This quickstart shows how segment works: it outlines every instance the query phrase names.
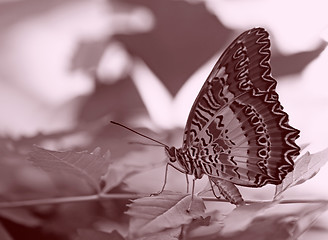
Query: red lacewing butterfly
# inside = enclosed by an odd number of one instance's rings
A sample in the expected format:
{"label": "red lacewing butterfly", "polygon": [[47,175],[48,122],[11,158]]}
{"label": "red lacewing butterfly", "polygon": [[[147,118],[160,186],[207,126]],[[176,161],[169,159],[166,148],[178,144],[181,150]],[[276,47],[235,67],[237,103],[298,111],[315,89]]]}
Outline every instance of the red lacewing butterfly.
{"label": "red lacewing butterfly", "polygon": [[[277,82],[271,75],[270,58],[270,44],[269,35],[264,28],[254,28],[243,33],[233,41],[220,57],[200,91],[191,109],[185,128],[182,147],[180,148],[171,147],[152,139],[163,146],[170,161],[167,165],[172,166],[185,174],[194,175],[194,179],[200,179],[206,174],[209,178],[210,182],[217,186],[223,196],[233,204],[242,205],[244,201],[235,184],[248,187],[261,187],[266,184],[280,184],[286,175],[293,170],[293,160],[299,153],[300,149],[295,143],[300,131],[288,125],[288,116],[278,100],[278,95],[275,90]],[[137,132],[136,133],[150,139],[150,138]],[[178,163],[178,167],[173,163]],[[112,123],[122,126],[118,123]]]}

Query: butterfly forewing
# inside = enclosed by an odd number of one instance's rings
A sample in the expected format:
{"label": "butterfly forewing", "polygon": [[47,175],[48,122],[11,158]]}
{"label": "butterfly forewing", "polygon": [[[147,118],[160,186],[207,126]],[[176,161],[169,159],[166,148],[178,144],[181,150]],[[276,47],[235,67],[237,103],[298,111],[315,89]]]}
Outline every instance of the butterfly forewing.
{"label": "butterfly forewing", "polygon": [[300,132],[288,124],[288,115],[283,111],[275,89],[277,83],[272,77],[269,63],[270,55],[270,42],[268,34],[263,28],[254,28],[240,35],[224,52],[214,67],[196,99],[190,112],[186,125],[182,150],[187,156],[195,161],[194,165],[204,174],[226,180],[236,184],[254,187],[260,187],[267,183],[279,184],[288,172],[293,171],[293,158],[299,154],[299,147],[294,143]]}

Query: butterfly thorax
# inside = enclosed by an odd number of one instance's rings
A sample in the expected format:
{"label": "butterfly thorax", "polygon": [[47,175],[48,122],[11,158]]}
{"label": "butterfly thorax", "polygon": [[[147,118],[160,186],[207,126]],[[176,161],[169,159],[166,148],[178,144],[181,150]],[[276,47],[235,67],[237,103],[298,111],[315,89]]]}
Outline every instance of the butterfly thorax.
{"label": "butterfly thorax", "polygon": [[165,149],[166,153],[168,156],[171,163],[175,163],[176,162],[182,167],[186,174],[193,175],[194,175],[196,179],[197,179],[201,178],[204,174],[203,170],[195,165],[196,163],[195,159],[190,155],[188,151],[185,151],[181,148],[170,147]]}

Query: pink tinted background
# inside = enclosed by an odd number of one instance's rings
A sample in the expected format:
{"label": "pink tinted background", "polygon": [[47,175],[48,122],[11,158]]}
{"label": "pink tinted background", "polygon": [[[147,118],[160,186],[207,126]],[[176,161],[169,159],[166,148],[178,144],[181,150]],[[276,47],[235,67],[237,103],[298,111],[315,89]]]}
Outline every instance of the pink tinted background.
{"label": "pink tinted background", "polygon": [[[314,153],[327,147],[328,98],[326,72],[328,60],[328,52],[326,48],[328,16],[326,12],[328,5],[325,0],[307,1],[258,0],[170,1],[127,0],[123,1],[59,1],[30,0],[26,1],[8,1],[0,3],[0,132],[2,136],[10,136],[18,139],[24,136],[32,137],[38,133],[51,134],[72,129],[81,124],[97,124],[102,119],[112,119],[149,133],[156,138],[179,147],[182,141],[182,131],[192,103],[215,62],[226,46],[240,33],[252,27],[259,26],[266,28],[270,34],[272,45],[272,72],[278,83],[277,91],[293,126],[301,130],[301,136],[297,142],[302,146],[309,144],[306,149]],[[125,147],[131,134],[110,125],[99,141],[95,143],[86,135],[64,141],[60,148],[101,146],[110,149],[114,157],[124,153],[130,156]],[[327,165],[310,181],[290,191],[289,197],[328,198],[326,186],[328,171]],[[132,179],[134,187],[146,191],[156,191],[161,182],[155,186],[145,187],[141,179]],[[163,149],[150,149],[147,153],[154,162],[164,159]],[[174,188],[176,184],[185,187],[184,176],[176,182],[169,182],[168,188]],[[161,169],[144,178],[153,179],[165,173]],[[321,222],[326,224],[327,218],[323,215]]]}

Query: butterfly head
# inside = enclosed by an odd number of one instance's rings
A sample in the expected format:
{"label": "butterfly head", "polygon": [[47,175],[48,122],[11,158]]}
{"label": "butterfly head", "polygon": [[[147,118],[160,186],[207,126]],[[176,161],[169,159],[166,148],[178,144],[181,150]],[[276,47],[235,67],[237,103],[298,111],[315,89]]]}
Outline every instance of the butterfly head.
{"label": "butterfly head", "polygon": [[167,155],[169,158],[170,162],[176,162],[177,160],[177,149],[174,147],[165,147],[165,151]]}
{"label": "butterfly head", "polygon": [[177,162],[177,167],[181,168],[182,166],[183,170],[182,171],[188,174],[194,174],[193,172],[194,168],[192,165],[192,164],[188,159],[184,152],[183,152],[181,148],[178,149],[174,147],[165,147],[165,151],[171,163]]}

